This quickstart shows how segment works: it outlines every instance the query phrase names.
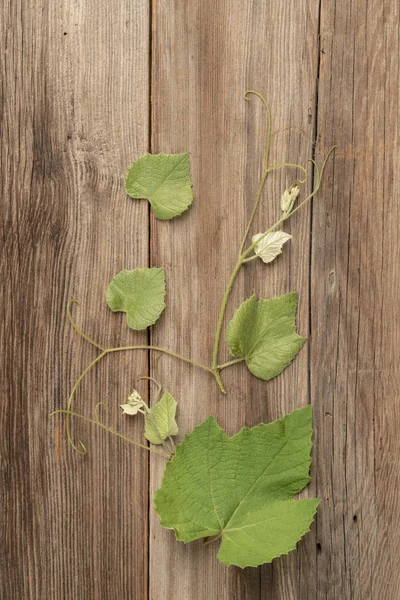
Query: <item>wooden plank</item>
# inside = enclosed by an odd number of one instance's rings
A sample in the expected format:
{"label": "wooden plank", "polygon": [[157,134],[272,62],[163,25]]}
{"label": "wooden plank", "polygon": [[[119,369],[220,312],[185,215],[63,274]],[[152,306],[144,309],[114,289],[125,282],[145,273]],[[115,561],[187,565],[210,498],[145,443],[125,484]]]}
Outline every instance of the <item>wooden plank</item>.
{"label": "wooden plank", "polygon": [[[251,211],[261,172],[266,131],[265,116],[260,102],[254,98],[247,104],[242,97],[246,89],[253,88],[265,94],[273,109],[272,164],[288,160],[305,163],[312,152],[317,65],[318,3],[300,2],[296,4],[226,0],[216,3],[210,0],[194,3],[176,0],[154,3],[153,25],[152,112],[152,152],[190,152],[196,200],[191,210],[172,222],[151,221],[151,261],[154,266],[165,266],[167,273],[167,309],[151,335],[154,342],[205,363],[210,361],[219,305]],[[243,570],[225,567],[216,561],[218,544],[205,546],[199,541],[186,546],[176,542],[172,531],[161,530],[157,515],[150,511],[150,597],[159,600],[258,598],[297,599],[301,579],[310,582],[315,577],[316,551],[314,537],[311,547],[300,544],[298,551],[267,567]],[[308,349],[304,348],[295,363],[279,378],[268,383],[257,381],[241,365],[223,373],[228,396],[221,396],[213,379],[166,356],[161,359],[159,368],[163,382],[178,398],[181,436],[212,413],[231,435],[243,426],[274,419],[308,402]],[[269,297],[293,290],[300,291],[299,329],[305,335],[308,331],[309,261],[309,214],[305,211],[293,218],[287,230],[295,236],[286,253],[271,267],[250,263],[239,277],[230,301],[227,316],[255,289],[260,295]],[[253,232],[264,229],[278,218],[280,194],[295,175],[287,173],[271,176]],[[151,495],[159,486],[165,463],[157,458],[151,460]],[[220,360],[229,359],[224,341],[221,345]]]}
{"label": "wooden plank", "polygon": [[[126,343],[134,338],[123,323],[122,315],[114,315],[105,307],[104,292],[111,277],[122,268],[148,264],[148,204],[126,200],[122,182],[128,163],[148,149],[149,49],[149,3],[145,0],[113,2],[5,2],[0,27],[5,61],[1,61],[2,111],[2,138],[1,169],[3,218],[1,227],[3,299],[1,337],[2,365],[0,417],[1,429],[1,598],[60,599],[147,599],[147,456],[89,425],[74,423],[74,437],[87,443],[88,455],[82,459],[67,446],[62,420],[48,424],[47,416],[52,410],[64,407],[74,380],[94,356],[96,351],[73,333],[65,315],[66,301],[75,296],[83,302],[73,313],[86,332],[105,344]],[[109,401],[113,408],[104,419],[135,438],[141,429],[121,421],[117,405],[133,387],[133,378],[147,371],[147,357],[118,356],[105,360],[81,389],[74,407],[90,416],[97,400]],[[146,340],[146,333],[134,339]]]}
{"label": "wooden plank", "polygon": [[400,247],[399,242],[399,185],[397,173],[400,158],[399,141],[399,37],[400,16],[398,3],[360,0],[347,3],[322,1],[321,26],[321,64],[318,119],[318,151],[321,156],[334,141],[338,146],[330,172],[329,194],[325,186],[325,201],[314,205],[313,225],[311,330],[311,390],[316,412],[315,444],[317,491],[323,502],[318,514],[317,539],[320,545],[312,595],[301,597],[396,600],[400,595],[399,504],[399,329],[400,313],[398,300]]}

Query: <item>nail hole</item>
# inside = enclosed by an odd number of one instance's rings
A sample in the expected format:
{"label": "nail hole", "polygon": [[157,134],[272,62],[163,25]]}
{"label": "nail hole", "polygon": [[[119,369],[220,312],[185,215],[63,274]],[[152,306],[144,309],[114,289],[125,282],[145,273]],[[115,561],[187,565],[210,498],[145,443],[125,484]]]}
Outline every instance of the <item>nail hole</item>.
{"label": "nail hole", "polygon": [[320,553],[322,550],[321,544],[319,543],[317,543],[316,547],[318,552]]}
{"label": "nail hole", "polygon": [[67,34],[67,32],[64,32],[64,36],[68,35]]}
{"label": "nail hole", "polygon": [[357,515],[354,515],[353,518],[353,522],[355,522],[356,523],[358,519],[357,520]]}

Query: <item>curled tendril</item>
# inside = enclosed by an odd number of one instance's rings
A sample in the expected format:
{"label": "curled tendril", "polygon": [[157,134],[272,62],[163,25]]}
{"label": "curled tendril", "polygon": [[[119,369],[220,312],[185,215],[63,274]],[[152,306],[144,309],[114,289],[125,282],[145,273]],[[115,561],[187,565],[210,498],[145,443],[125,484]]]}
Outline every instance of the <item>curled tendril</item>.
{"label": "curled tendril", "polygon": [[[308,178],[308,174],[306,168],[299,164],[293,163],[280,163],[282,164],[275,165],[268,168],[268,173],[277,170],[284,168],[295,168],[301,170],[304,174],[304,179],[297,179],[291,184],[291,188],[292,187],[297,184],[304,184],[306,183]],[[308,159],[311,160],[313,159]]]}
{"label": "curled tendril", "polygon": [[317,174],[316,183],[312,192],[297,206],[290,212],[281,217],[274,225],[265,232],[242,253],[242,257],[244,262],[249,262],[245,259],[253,250],[255,246],[263,240],[268,234],[294,214],[310,201],[315,195],[319,191],[323,175],[327,162],[329,158],[337,146],[332,146],[325,157],[320,170],[319,168],[313,159],[308,159],[314,166],[316,170]]}
{"label": "curled tendril", "polygon": [[271,133],[271,111],[269,106],[263,95],[258,92],[254,90],[246,90],[244,97],[246,101],[250,100],[249,96],[254,95],[258,97],[262,102],[266,110],[267,116],[267,130],[266,145],[264,159],[264,171],[266,171],[268,167],[269,153],[270,149]]}
{"label": "curled tendril", "polygon": [[[65,409],[61,409],[54,411],[49,415],[49,419],[56,415],[63,414],[69,417],[73,416],[100,427],[106,431],[127,442],[146,450],[170,459],[171,455],[166,452],[151,447],[136,441],[105,425],[101,420],[99,416],[99,407],[101,406],[105,407],[104,402],[99,402],[94,409],[94,419],[81,414]],[[83,443],[79,441],[82,450],[72,443],[73,448],[81,455],[87,454],[87,450]]]}
{"label": "curled tendril", "polygon": [[73,387],[69,396],[67,404],[67,408],[65,412],[66,416],[66,431],[68,440],[74,450],[80,454],[86,454],[86,448],[84,444],[79,440],[79,445],[81,449],[76,445],[72,438],[70,424],[70,413],[72,416],[71,407],[73,398],[78,387],[84,378],[91,369],[106,355],[106,351],[104,351],[94,359],[82,373],[78,379]]}

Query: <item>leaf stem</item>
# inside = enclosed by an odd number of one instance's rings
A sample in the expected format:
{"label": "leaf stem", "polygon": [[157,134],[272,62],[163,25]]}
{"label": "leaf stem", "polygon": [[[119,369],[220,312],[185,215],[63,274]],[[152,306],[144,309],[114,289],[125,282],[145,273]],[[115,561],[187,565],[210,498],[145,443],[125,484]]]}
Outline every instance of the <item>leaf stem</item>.
{"label": "leaf stem", "polygon": [[220,371],[234,365],[244,361],[244,358],[237,358],[220,365],[217,366],[218,370]]}

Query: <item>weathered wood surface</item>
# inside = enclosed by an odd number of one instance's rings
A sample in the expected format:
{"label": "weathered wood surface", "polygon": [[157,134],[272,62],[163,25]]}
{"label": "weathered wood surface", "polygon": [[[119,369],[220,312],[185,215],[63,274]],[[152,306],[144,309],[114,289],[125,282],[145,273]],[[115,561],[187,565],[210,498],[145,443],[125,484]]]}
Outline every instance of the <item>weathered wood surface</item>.
{"label": "weathered wood surface", "polygon": [[[232,600],[396,600],[400,597],[399,414],[399,180],[399,6],[387,0],[278,2],[165,0],[125,2],[5,2],[0,27],[3,46],[1,81],[2,271],[3,291],[0,472],[1,558],[0,598],[11,599]],[[73,314],[89,335],[111,346],[148,338],[127,331],[121,315],[108,314],[103,295],[109,279],[123,267],[163,266],[167,273],[168,305],[150,340],[207,363],[210,358],[219,303],[250,211],[260,175],[266,123],[259,100],[244,101],[243,92],[250,87],[265,94],[273,109],[272,162],[287,160],[304,163],[315,152],[319,160],[334,142],[338,145],[320,195],[311,208],[295,215],[287,227],[294,237],[283,256],[269,268],[250,262],[239,278],[229,303],[227,318],[253,289],[266,297],[297,289],[300,295],[299,330],[310,339],[291,367],[270,383],[258,382],[241,365],[223,373],[228,395],[223,398],[212,378],[163,355],[158,367],[163,380],[180,402],[179,423],[183,434],[212,412],[231,434],[242,426],[273,419],[311,401],[315,418],[313,479],[305,493],[322,498],[316,523],[294,553],[258,569],[225,568],[216,561],[217,545],[177,544],[172,532],[161,529],[151,501],[165,467],[161,458],[148,456],[88,425],[74,423],[74,436],[88,446],[87,457],[76,456],[66,443],[62,419],[47,424],[47,413],[62,406],[81,368],[95,357],[96,351],[73,333],[65,317],[65,302],[73,296],[82,301]],[[158,222],[149,214],[147,203],[125,199],[122,179],[130,161],[147,151],[190,152],[196,199],[192,209],[173,222]],[[142,352],[105,358],[80,390],[75,404],[87,414],[99,399],[111,406],[104,419],[133,437],[139,437],[140,429],[118,418],[117,406],[131,389],[137,376],[154,371],[155,357]],[[278,198],[292,174],[285,172],[270,177],[253,231],[263,228],[279,215]],[[228,356],[222,340],[220,360]]]}
{"label": "weathered wood surface", "polygon": [[[53,600],[101,598],[147,598],[148,457],[90,425],[74,423],[74,437],[84,441],[89,453],[81,458],[66,445],[63,418],[48,423],[48,413],[65,405],[67,396],[80,371],[97,355],[94,349],[74,334],[66,319],[66,301],[76,296],[82,305],[73,309],[76,319],[91,336],[108,345],[127,343],[131,336],[104,304],[104,293],[110,278],[124,266],[148,263],[148,210],[145,203],[124,201],[123,176],[130,161],[148,150],[149,130],[149,15],[147,2],[115,2],[111,13],[106,2],[22,2],[6,1],[1,21],[2,61],[1,179],[2,183],[2,279],[3,293],[1,347],[2,368],[1,385],[1,599]],[[102,399],[113,408],[104,420],[116,423],[118,400],[133,388],[133,376],[147,371],[147,356],[137,355],[132,370],[132,356],[117,355],[105,360],[80,389],[75,406],[90,415],[95,404]]]}

